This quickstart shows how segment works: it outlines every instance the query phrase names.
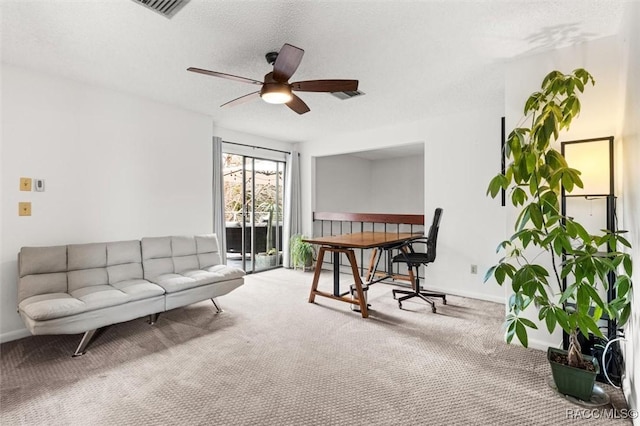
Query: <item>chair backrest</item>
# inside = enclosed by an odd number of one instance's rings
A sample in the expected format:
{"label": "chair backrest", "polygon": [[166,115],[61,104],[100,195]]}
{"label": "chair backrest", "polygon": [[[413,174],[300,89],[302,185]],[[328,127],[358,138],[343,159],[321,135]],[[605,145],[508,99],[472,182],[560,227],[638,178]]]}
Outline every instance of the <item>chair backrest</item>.
{"label": "chair backrest", "polygon": [[436,208],[434,214],[433,221],[430,227],[428,234],[426,259],[428,263],[433,262],[436,258],[436,248],[439,226],[443,209],[441,208]]}

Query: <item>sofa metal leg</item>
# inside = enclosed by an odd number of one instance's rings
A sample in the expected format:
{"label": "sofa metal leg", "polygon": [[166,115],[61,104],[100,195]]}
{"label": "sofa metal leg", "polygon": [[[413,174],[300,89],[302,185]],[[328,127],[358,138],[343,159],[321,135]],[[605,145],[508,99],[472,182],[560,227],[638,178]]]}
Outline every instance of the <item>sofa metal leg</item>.
{"label": "sofa metal leg", "polygon": [[77,357],[83,355],[86,351],[87,346],[88,346],[97,330],[97,329],[86,331],[82,338],[80,343],[72,357]]}
{"label": "sofa metal leg", "polygon": [[218,304],[214,298],[211,298],[211,300],[213,303],[216,309],[216,313],[221,313],[222,311],[219,304]]}
{"label": "sofa metal leg", "polygon": [[151,314],[150,313],[148,322],[150,325],[154,325],[156,323],[159,316],[159,313],[153,313],[155,314]]}

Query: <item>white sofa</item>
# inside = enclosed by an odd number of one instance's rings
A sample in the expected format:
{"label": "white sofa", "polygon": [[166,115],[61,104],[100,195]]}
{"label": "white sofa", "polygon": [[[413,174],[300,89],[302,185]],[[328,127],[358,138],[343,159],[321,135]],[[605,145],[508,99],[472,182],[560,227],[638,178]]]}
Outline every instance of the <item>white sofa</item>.
{"label": "white sofa", "polygon": [[19,254],[18,311],[28,329],[33,335],[46,334],[85,334],[73,356],[82,355],[98,328],[150,315],[150,323],[154,323],[159,313],[208,299],[212,300],[216,309],[220,310],[215,298],[228,293],[244,283],[244,270],[222,264],[216,234],[195,236],[176,236],[149,238],[138,240],[45,247],[23,247]]}

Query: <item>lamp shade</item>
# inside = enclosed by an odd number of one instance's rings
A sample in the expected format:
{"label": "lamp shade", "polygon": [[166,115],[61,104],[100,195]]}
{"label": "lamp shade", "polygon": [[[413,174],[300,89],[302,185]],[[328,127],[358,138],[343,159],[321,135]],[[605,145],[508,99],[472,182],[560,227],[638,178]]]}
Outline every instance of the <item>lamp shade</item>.
{"label": "lamp shade", "polygon": [[293,96],[289,85],[284,83],[265,83],[262,88],[260,94],[261,98],[266,102],[274,104],[283,104],[288,102],[292,100]]}
{"label": "lamp shade", "polygon": [[599,139],[597,140],[591,140],[579,143],[566,143],[564,146],[564,156],[568,163],[569,167],[579,170],[581,173],[580,177],[584,184],[584,188],[574,187],[571,195],[597,195],[609,194],[610,190],[610,143],[609,139]]}

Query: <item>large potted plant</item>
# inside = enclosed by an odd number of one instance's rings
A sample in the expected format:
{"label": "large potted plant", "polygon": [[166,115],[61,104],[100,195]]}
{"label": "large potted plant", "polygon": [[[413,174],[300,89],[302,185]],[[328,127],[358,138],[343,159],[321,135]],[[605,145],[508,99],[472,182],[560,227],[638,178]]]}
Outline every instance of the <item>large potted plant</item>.
{"label": "large potted plant", "polygon": [[[506,340],[510,343],[515,336],[523,346],[528,347],[527,329],[537,329],[537,325],[523,314],[530,308],[537,309],[537,318],[544,322],[550,334],[559,325],[569,336],[569,347],[567,352],[550,347],[548,356],[558,391],[585,400],[590,400],[598,367],[597,361],[582,353],[578,340],[579,332],[587,338],[589,333],[604,339],[597,322],[605,315],[623,325],[629,317],[631,309],[631,282],[632,262],[629,254],[617,250],[623,245],[630,248],[629,242],[622,236],[624,231],[603,231],[595,235],[588,232],[585,227],[570,217],[562,217],[559,205],[562,186],[569,194],[575,186],[582,187],[581,172],[570,167],[563,156],[552,146],[561,131],[568,128],[580,111],[578,95],[589,84],[595,84],[593,77],[584,69],[578,69],[569,74],[553,71],[544,78],[541,91],[534,92],[525,103],[523,122],[531,122],[530,127],[516,127],[508,136],[505,155],[510,161],[504,174],[499,174],[491,180],[487,192],[493,198],[503,189],[508,191],[511,204],[520,210],[512,237],[499,244],[498,250],[506,254],[498,263],[487,271],[485,281],[494,276],[499,285],[510,281],[513,293],[509,299],[506,320]],[[601,297],[602,289],[615,288],[616,299],[611,300]],[[570,376],[562,379],[557,373],[565,363]],[[582,376],[587,376],[585,385],[573,386]],[[567,285],[563,290],[563,279]]]}

